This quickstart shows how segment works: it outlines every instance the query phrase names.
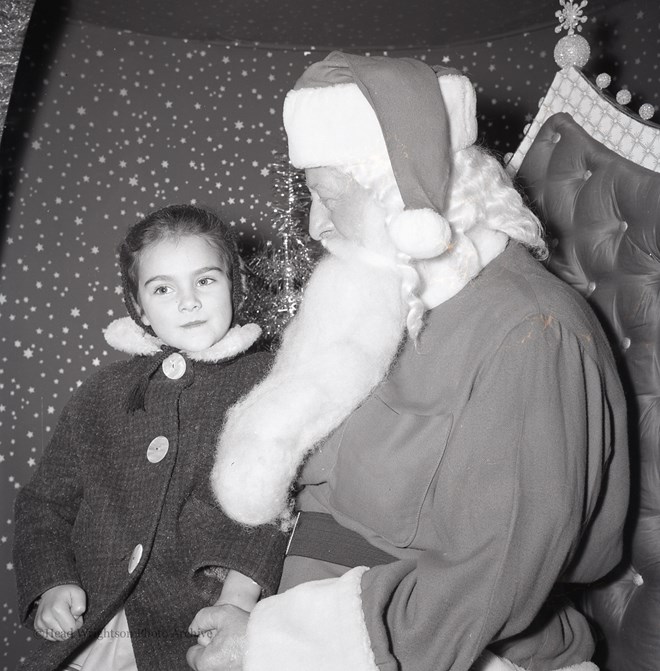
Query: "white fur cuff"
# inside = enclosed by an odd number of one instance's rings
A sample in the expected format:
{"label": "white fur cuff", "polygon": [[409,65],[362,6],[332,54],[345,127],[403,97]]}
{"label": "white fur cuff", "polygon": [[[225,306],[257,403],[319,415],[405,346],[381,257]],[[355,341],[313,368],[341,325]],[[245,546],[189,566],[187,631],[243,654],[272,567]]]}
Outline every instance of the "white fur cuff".
{"label": "white fur cuff", "polygon": [[371,648],[362,610],[360,595],[362,574],[369,569],[358,567],[349,571],[341,577],[304,583],[281,594],[262,600],[253,610],[248,624],[246,652],[243,671],[378,671]]}

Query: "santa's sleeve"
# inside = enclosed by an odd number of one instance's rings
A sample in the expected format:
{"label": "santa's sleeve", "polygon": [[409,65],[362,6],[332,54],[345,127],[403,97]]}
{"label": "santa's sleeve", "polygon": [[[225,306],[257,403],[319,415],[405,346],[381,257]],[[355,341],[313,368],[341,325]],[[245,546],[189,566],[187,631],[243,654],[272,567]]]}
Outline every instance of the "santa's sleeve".
{"label": "santa's sleeve", "polygon": [[[303,584],[257,604],[248,627],[246,671],[281,669],[327,671],[393,671],[400,668],[434,671],[467,671],[493,641],[506,639],[526,630],[539,612],[558,579],[569,569],[573,579],[587,581],[601,576],[617,563],[621,554],[621,532],[627,504],[627,463],[623,395],[611,360],[596,354],[588,335],[567,332],[557,320],[546,321],[540,315],[514,328],[485,364],[469,402],[455,425],[444,455],[432,505],[438,549],[421,553],[417,560],[403,560],[370,569],[354,568],[340,578]],[[570,660],[571,651],[590,649],[591,639],[587,629],[564,632],[566,651],[562,660]],[[556,650],[538,650],[553,660]]]}

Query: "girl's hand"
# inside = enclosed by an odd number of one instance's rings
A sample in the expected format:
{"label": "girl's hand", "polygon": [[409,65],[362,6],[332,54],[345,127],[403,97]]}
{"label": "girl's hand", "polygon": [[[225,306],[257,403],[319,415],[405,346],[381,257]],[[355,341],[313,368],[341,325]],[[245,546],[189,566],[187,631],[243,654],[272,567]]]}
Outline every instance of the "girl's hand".
{"label": "girl's hand", "polygon": [[245,641],[245,635],[249,618],[249,612],[230,604],[224,604],[201,609],[195,617],[189,628],[190,633],[198,636],[198,644],[188,649],[186,657],[188,665],[196,671],[215,671],[219,669],[223,671],[242,671]]}
{"label": "girl's hand", "polygon": [[76,584],[66,584],[51,588],[42,594],[38,606],[34,625],[36,633],[49,641],[57,641],[70,638],[74,632],[82,626],[83,622],[82,616],[86,609],[86,592]]}

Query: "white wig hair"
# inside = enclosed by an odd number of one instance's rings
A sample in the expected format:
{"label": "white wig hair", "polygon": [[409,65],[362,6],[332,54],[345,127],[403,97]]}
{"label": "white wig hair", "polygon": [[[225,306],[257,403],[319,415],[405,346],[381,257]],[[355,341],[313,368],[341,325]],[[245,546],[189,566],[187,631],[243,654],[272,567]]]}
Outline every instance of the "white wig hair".
{"label": "white wig hair", "polygon": [[[537,259],[545,259],[548,253],[540,221],[528,207],[498,160],[485,150],[473,145],[454,154],[449,190],[447,211],[442,213],[450,224],[452,231],[452,241],[448,251],[470,277],[479,269],[479,255],[474,242],[480,231],[498,231],[527,246]],[[390,162],[386,159],[375,159],[371,162],[341,167],[359,184],[370,191],[386,210],[386,225],[405,208]],[[420,262],[401,252],[397,252],[396,259],[402,278],[402,298],[408,306],[406,325],[409,334],[415,341],[423,326],[425,307],[420,297],[422,282],[418,269]]]}
{"label": "white wig hair", "polygon": [[454,232],[466,233],[471,229],[477,226],[504,233],[511,238],[522,243],[539,259],[545,259],[548,254],[541,223],[527,205],[498,160],[485,150],[473,145],[454,154],[454,163],[449,192],[449,201],[446,217],[449,221]]}
{"label": "white wig hair", "polygon": [[[354,178],[358,184],[369,190],[384,207],[386,212],[386,226],[388,226],[393,218],[404,210],[404,203],[389,158],[374,159],[370,162],[344,166],[340,168]],[[423,326],[424,305],[419,296],[419,292],[422,285],[420,276],[413,259],[407,254],[397,251],[396,260],[402,279],[401,291],[402,297],[408,308],[406,320],[406,327],[411,339],[416,340]]]}

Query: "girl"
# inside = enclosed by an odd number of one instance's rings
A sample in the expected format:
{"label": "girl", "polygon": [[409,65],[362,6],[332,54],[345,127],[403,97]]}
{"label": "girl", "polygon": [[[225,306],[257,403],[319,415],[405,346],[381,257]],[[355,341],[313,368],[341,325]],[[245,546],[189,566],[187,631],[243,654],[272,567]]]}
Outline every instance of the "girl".
{"label": "girl", "polygon": [[227,603],[249,612],[260,596],[276,591],[286,539],[274,525],[249,530],[227,519],[215,504],[208,481],[217,434],[227,409],[264,375],[269,364],[268,354],[246,354],[261,333],[255,324],[238,325],[237,312],[243,297],[239,255],[228,230],[214,212],[187,205],[174,205],[152,213],[131,228],[119,249],[125,303],[130,316],[113,322],[104,333],[109,344],[134,357],[106,367],[86,381],[67,404],[32,481],[20,491],[16,504],[15,562],[21,616],[43,639],[23,669],[143,670],[186,669],[186,651],[192,642],[186,631],[197,611],[204,606]]}

